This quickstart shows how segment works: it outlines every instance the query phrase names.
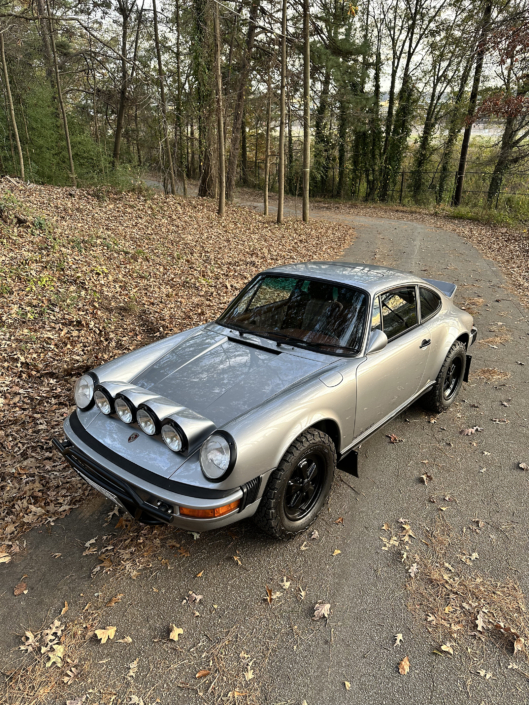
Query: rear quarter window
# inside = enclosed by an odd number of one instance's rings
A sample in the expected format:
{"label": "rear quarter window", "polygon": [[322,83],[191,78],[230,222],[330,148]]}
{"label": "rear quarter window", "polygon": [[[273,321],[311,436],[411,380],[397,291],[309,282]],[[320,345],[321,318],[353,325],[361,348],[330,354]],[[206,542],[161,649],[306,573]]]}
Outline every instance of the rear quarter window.
{"label": "rear quarter window", "polygon": [[420,297],[421,317],[421,321],[425,321],[435,315],[441,308],[441,297],[431,290],[426,288],[420,287]]}

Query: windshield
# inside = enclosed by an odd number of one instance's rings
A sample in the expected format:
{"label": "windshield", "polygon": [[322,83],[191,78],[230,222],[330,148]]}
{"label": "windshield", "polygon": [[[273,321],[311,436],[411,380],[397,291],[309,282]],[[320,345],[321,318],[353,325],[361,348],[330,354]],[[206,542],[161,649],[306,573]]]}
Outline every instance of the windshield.
{"label": "windshield", "polygon": [[263,275],[243,290],[218,320],[220,324],[279,341],[329,352],[355,354],[361,350],[367,307],[367,293],[348,287],[326,282],[286,276]]}

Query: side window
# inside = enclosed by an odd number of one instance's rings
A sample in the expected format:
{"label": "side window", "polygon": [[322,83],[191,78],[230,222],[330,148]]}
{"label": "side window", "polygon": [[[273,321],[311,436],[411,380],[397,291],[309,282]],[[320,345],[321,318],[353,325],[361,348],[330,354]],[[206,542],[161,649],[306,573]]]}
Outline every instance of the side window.
{"label": "side window", "polygon": [[380,307],[380,300],[378,296],[374,299],[373,306],[373,311],[371,325],[371,330],[380,329],[382,328],[381,316]]}
{"label": "side window", "polygon": [[404,287],[387,292],[380,297],[383,323],[383,329],[389,340],[390,340],[416,325],[418,320],[417,313],[416,290],[414,286]]}
{"label": "side window", "polygon": [[429,289],[420,287],[421,322],[423,322],[434,315],[441,307],[441,298],[434,292]]}

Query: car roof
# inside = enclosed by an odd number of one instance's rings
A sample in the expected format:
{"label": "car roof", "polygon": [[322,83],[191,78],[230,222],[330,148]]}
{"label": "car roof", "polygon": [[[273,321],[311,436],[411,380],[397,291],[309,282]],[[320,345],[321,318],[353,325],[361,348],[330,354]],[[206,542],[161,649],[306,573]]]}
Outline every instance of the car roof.
{"label": "car roof", "polygon": [[265,271],[269,273],[313,277],[331,282],[353,286],[364,290],[372,294],[389,287],[411,283],[425,283],[425,280],[411,274],[394,269],[377,265],[336,261],[324,261],[322,262],[309,262],[290,264],[271,268]]}

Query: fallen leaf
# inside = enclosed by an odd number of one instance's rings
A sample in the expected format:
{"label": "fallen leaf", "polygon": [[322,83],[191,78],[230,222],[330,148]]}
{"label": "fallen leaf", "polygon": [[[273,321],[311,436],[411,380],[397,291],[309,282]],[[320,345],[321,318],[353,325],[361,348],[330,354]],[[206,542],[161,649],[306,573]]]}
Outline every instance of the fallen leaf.
{"label": "fallen leaf", "polygon": [[339,517],[338,519],[334,521],[334,524],[342,524],[342,526],[344,522],[344,518],[343,517]]}
{"label": "fallen leaf", "polygon": [[300,550],[304,551],[308,549],[309,547],[309,545],[305,542],[301,545]]}
{"label": "fallen leaf", "polygon": [[441,650],[452,655],[453,655],[453,648],[448,644],[444,644],[440,647],[441,649]]}
{"label": "fallen leaf", "polygon": [[27,593],[27,584],[24,582],[20,582],[15,586],[14,591],[14,596],[19,596],[19,595]]}
{"label": "fallen leaf", "polygon": [[523,470],[525,471],[529,471],[529,465],[523,462],[521,463],[519,463],[518,467]]}
{"label": "fallen leaf", "polygon": [[239,565],[241,566],[242,564],[241,560],[239,556],[233,556],[233,560]]}
{"label": "fallen leaf", "polygon": [[392,434],[386,434],[386,437],[388,437],[390,443],[394,444],[398,443],[403,442],[403,439],[398,438],[395,434],[391,433]]}
{"label": "fallen leaf", "polygon": [[328,619],[330,611],[331,605],[327,603],[319,602],[314,606],[314,614],[312,618],[314,621],[324,618]]}
{"label": "fallen leaf", "polygon": [[252,670],[249,665],[248,668],[246,672],[244,672],[244,674],[246,681],[250,681],[254,676],[253,670]]}
{"label": "fallen leaf", "polygon": [[65,601],[64,606],[61,611],[61,616],[65,614],[68,610],[69,608],[68,603],[69,602]]}
{"label": "fallen leaf", "polygon": [[132,638],[129,636],[125,636],[125,637],[119,640],[117,640],[117,643],[132,643]]}
{"label": "fallen leaf", "polygon": [[460,431],[460,434],[465,436],[469,436],[474,434],[477,432],[482,432],[483,430],[484,429],[477,426],[470,428]]}
{"label": "fallen leaf", "polygon": [[198,578],[202,577],[204,573],[204,570],[200,571],[196,576]]}
{"label": "fallen leaf", "polygon": [[427,485],[429,481],[433,481],[433,477],[432,475],[428,473],[423,473],[425,474],[421,475],[421,479],[424,484]]}
{"label": "fallen leaf", "polygon": [[115,605],[120,602],[124,595],[125,594],[119,594],[109,600],[106,604],[107,607],[111,607]]}
{"label": "fallen leaf", "polygon": [[334,550],[333,555],[332,553],[333,557],[338,555],[342,553],[341,552],[339,549],[335,549],[337,550]]}
{"label": "fallen leaf", "polygon": [[280,583],[283,589],[287,591],[290,586],[291,582],[286,580],[286,576],[282,579],[284,580]]}
{"label": "fallen leaf", "polygon": [[106,643],[109,638],[113,639],[117,628],[114,626],[106,627],[106,629],[101,629],[95,630],[95,634],[102,644]]}
{"label": "fallen leaf", "polygon": [[515,640],[514,645],[514,654],[515,654],[520,651],[523,651],[524,647],[524,639],[521,637],[519,637]]}
{"label": "fallen leaf", "polygon": [[189,604],[193,604],[193,603],[197,604],[204,598],[202,597],[204,596],[195,594],[193,591],[189,591],[189,594],[187,600]]}
{"label": "fallen leaf", "polygon": [[406,675],[409,671],[410,667],[410,663],[407,655],[398,665],[398,669],[400,674],[402,675]]}
{"label": "fallen leaf", "polygon": [[349,691],[351,688],[351,684],[349,682],[345,681],[344,680],[344,685],[346,690]]}
{"label": "fallen leaf", "polygon": [[271,606],[272,601],[272,597],[273,593],[271,589],[267,586],[265,586],[266,592],[267,594],[265,598]]}
{"label": "fallen leaf", "polygon": [[139,659],[136,659],[136,660],[129,664],[129,671],[127,675],[128,678],[134,678],[136,674],[138,667]]}
{"label": "fallen leaf", "polygon": [[[77,698],[74,700],[68,700],[66,701],[66,705],[82,705],[87,697],[87,695],[84,695],[84,696]],[[76,668],[71,670],[76,672]],[[66,679],[62,679],[65,680],[66,683]]]}
{"label": "fallen leaf", "polygon": [[95,543],[98,537],[96,535],[96,537],[88,541],[84,544],[86,548],[88,548],[93,544]]}
{"label": "fallen leaf", "polygon": [[319,538],[319,534],[317,530],[313,530],[310,537],[311,540],[315,540]]}
{"label": "fallen leaf", "polygon": [[414,563],[410,568],[408,571],[409,574],[412,578],[415,577],[418,572],[418,567],[417,563]]}
{"label": "fallen leaf", "polygon": [[478,631],[483,632],[483,630],[485,626],[484,624],[483,613],[481,610],[478,614],[476,621]]}
{"label": "fallen leaf", "polygon": [[63,664],[62,659],[64,654],[65,646],[63,645],[58,645],[53,645],[54,652],[49,654],[49,660],[46,664],[46,669],[55,663],[60,668]]}
{"label": "fallen leaf", "polygon": [[210,675],[211,671],[210,670],[202,669],[196,674],[196,678],[198,679],[203,678],[209,675]]}
{"label": "fallen leaf", "polygon": [[403,641],[403,635],[400,633],[399,633],[393,638],[395,638],[395,642],[394,646],[396,646],[400,645]]}
{"label": "fallen leaf", "polygon": [[171,624],[170,628],[170,632],[169,639],[174,641],[178,641],[179,635],[183,634],[183,629],[177,627],[173,624]]}

